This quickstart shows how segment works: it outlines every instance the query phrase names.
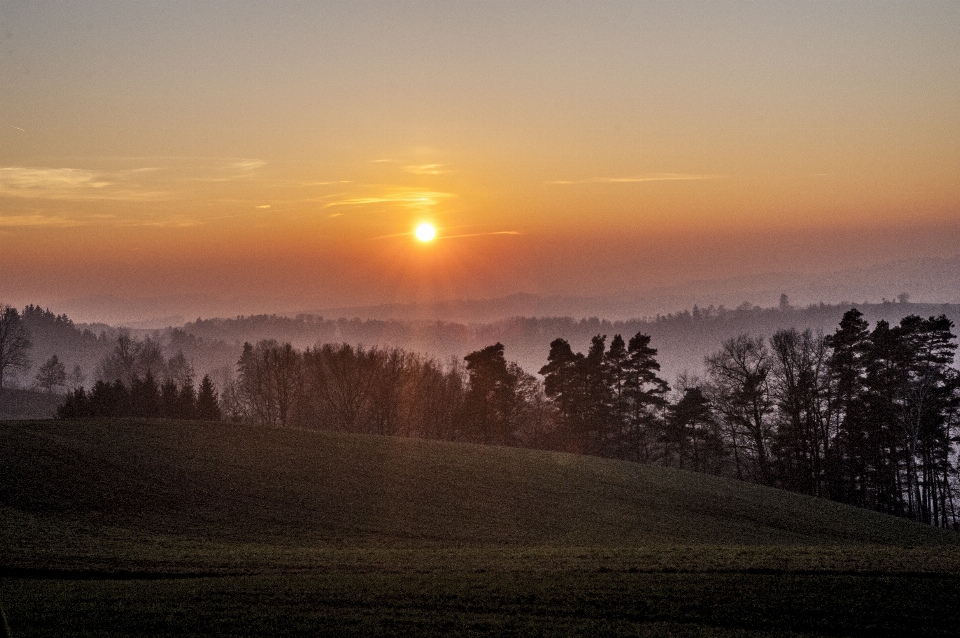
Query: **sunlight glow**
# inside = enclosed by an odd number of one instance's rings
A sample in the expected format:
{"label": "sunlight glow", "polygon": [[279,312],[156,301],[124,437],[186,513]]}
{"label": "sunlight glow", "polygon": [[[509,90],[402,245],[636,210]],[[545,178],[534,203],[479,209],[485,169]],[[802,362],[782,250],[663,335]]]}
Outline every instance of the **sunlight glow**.
{"label": "sunlight glow", "polygon": [[415,235],[418,240],[422,242],[428,242],[434,239],[436,235],[436,230],[430,223],[423,223],[418,226],[415,231]]}

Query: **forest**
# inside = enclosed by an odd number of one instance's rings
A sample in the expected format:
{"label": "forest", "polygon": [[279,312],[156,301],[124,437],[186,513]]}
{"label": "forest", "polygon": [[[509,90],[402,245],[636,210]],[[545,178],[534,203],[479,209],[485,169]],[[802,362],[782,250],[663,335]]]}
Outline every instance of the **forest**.
{"label": "forest", "polygon": [[[834,330],[779,328],[768,338],[746,332],[720,339],[702,360],[701,374],[681,373],[668,383],[650,334],[594,334],[583,353],[564,336],[542,341],[547,360],[531,370],[512,360],[502,341],[445,360],[396,346],[321,342],[302,348],[269,337],[243,343],[230,372],[200,377],[193,363],[205,351],[216,350],[222,359],[235,352],[226,342],[178,329],[137,338],[121,330],[112,335],[76,331],[66,318],[30,306],[18,318],[23,327],[38,318],[72,336],[72,342],[93,343],[102,354],[93,371],[95,382],[87,386],[78,365],[71,373],[54,354],[38,369],[35,384],[48,390],[71,387],[58,411],[59,417],[128,416],[213,419],[567,451],[663,465],[731,477],[860,506],[943,527],[960,524],[956,501],[960,480],[958,413],[960,382],[954,360],[957,346],[950,317],[910,314],[893,323],[880,318],[871,325],[859,309],[848,309]],[[700,311],[656,319],[660,323],[697,325],[722,320],[725,313],[797,319],[799,313],[782,306],[772,310]],[[277,325],[301,330],[310,323],[341,328],[344,322],[259,317],[264,335]],[[528,339],[564,325],[561,320],[527,320]],[[619,328],[628,326],[582,321],[578,328]],[[5,353],[5,368],[24,363],[22,347],[18,359]],[[7,307],[5,325],[13,325],[16,311]],[[210,329],[215,321],[194,324]]]}

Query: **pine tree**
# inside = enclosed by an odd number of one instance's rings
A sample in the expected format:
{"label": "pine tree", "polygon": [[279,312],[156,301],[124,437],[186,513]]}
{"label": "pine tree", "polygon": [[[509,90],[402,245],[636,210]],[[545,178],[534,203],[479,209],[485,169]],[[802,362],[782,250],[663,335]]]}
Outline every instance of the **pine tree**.
{"label": "pine tree", "polygon": [[657,350],[650,347],[651,336],[638,333],[629,340],[627,352],[625,394],[629,403],[630,415],[626,450],[628,457],[640,461],[651,461],[653,453],[652,446],[659,437],[660,413],[667,404],[666,394],[669,390],[669,384],[658,376],[660,365],[656,360]]}
{"label": "pine tree", "polygon": [[216,421],[222,420],[222,413],[214,385],[209,376],[205,375],[201,382],[197,398],[197,418],[201,420]]}

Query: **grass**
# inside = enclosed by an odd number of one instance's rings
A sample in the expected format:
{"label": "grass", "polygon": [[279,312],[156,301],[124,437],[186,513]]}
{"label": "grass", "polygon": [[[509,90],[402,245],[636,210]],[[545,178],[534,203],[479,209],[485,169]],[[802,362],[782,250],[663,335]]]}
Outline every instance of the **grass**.
{"label": "grass", "polygon": [[479,635],[804,636],[871,636],[879,634],[905,636],[953,636],[960,617],[960,589],[955,578],[902,576],[718,574],[638,574],[626,572],[547,571],[471,572],[422,570],[413,572],[334,573],[154,580],[20,580],[3,582],[0,591],[9,604],[17,635],[328,635],[351,636],[392,635]]}
{"label": "grass", "polygon": [[960,619],[960,546],[956,534],[821,500],[708,476],[589,457],[425,441],[192,422],[90,420],[0,423],[0,602],[7,611],[13,635],[457,635],[804,636],[891,634],[902,635],[953,635]]}

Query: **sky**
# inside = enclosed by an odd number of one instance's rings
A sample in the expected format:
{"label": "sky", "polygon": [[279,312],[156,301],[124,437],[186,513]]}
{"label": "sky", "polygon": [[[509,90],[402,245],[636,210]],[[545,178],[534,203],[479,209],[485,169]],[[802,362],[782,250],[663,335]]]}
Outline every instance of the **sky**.
{"label": "sky", "polygon": [[[821,272],[921,256],[960,254],[960,6],[958,2],[563,2],[559,1],[209,2],[61,2],[0,0],[0,300],[48,304],[89,296],[149,297],[191,295],[274,300],[278,310],[458,298],[487,298],[521,292],[549,295],[613,294],[690,281],[782,271]],[[437,239],[419,243],[412,232],[424,221],[437,227]]]}

